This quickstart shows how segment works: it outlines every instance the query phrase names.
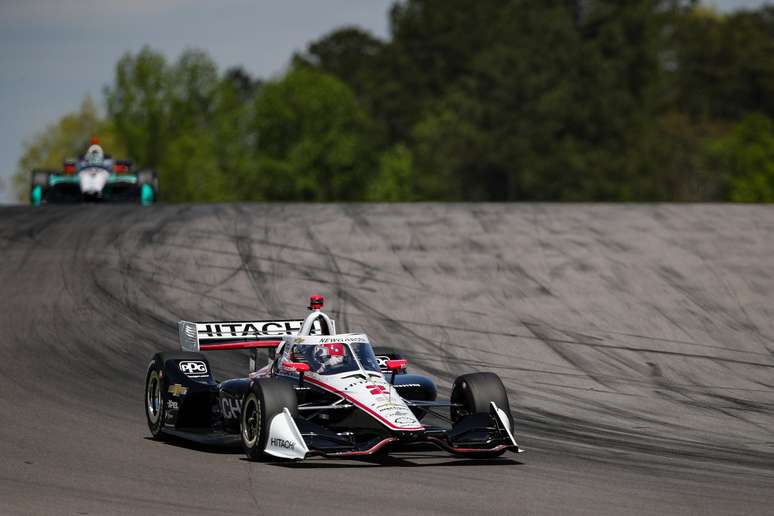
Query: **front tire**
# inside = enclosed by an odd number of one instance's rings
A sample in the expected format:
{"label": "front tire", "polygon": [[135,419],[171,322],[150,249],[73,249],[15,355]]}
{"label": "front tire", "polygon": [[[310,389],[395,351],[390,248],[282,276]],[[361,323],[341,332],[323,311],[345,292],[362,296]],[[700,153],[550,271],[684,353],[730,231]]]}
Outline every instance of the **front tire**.
{"label": "front tire", "polygon": [[494,402],[498,408],[506,412],[510,425],[510,430],[513,431],[514,425],[513,419],[510,409],[507,392],[499,376],[490,372],[480,372],[462,375],[456,379],[453,385],[450,401],[454,405],[450,407],[451,420],[455,423],[465,415],[480,413],[488,413],[490,409],[490,402]]}
{"label": "front tire", "polygon": [[297,414],[297,396],[291,384],[287,381],[276,378],[268,378],[256,381],[250,391],[245,396],[242,403],[240,423],[240,433],[242,445],[246,455],[250,460],[257,461],[269,458],[274,459],[264,453],[270,429],[271,422],[275,416],[282,413],[287,407],[293,417]]}
{"label": "front tire", "polygon": [[265,418],[263,417],[262,404],[258,396],[255,392],[249,392],[242,403],[240,427],[241,439],[244,451],[249,459],[255,461],[260,460],[263,456],[263,450],[266,441]]}

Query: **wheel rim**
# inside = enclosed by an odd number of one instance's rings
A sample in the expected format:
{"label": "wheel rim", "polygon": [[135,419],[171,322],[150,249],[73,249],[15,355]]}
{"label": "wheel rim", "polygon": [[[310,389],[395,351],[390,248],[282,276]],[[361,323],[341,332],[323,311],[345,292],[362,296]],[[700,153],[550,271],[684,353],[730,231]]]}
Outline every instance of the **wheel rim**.
{"label": "wheel rim", "polygon": [[261,426],[260,418],[261,412],[257,399],[253,394],[246,399],[242,414],[242,437],[248,447],[254,447],[260,434]]}
{"label": "wheel rim", "polygon": [[453,422],[457,422],[462,417],[469,414],[464,394],[467,387],[467,383],[463,381],[459,386],[455,385],[452,390],[450,401],[453,404],[450,408],[450,414]]}
{"label": "wheel rim", "polygon": [[146,399],[146,412],[151,423],[155,425],[159,421],[161,413],[161,394],[160,381],[158,372],[154,370],[150,373],[148,381]]}

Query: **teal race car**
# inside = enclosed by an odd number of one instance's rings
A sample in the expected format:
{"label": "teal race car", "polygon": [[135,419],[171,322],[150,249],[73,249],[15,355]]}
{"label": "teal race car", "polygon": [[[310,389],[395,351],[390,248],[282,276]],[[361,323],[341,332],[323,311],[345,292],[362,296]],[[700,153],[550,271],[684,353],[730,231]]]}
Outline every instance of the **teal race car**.
{"label": "teal race car", "polygon": [[84,156],[78,160],[69,159],[65,160],[61,171],[38,169],[32,171],[30,197],[31,204],[37,206],[46,203],[75,202],[136,202],[142,205],[150,205],[156,202],[158,195],[158,174],[151,170],[134,171],[132,162],[128,160],[113,160],[110,156],[106,156],[96,140],[92,140],[91,145]]}

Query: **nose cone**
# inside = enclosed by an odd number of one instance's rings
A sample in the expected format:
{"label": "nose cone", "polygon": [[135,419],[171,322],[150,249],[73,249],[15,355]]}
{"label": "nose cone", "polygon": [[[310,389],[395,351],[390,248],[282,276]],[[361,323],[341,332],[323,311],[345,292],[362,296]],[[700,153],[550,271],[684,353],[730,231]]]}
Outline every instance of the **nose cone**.
{"label": "nose cone", "polygon": [[353,381],[343,390],[350,396],[368,413],[392,430],[414,432],[423,430],[424,428],[404,402],[393,386],[383,380],[372,379],[361,381]]}
{"label": "nose cone", "polygon": [[81,171],[79,176],[81,192],[85,194],[95,195],[101,193],[108,179],[109,174],[106,170],[97,168],[88,168]]}

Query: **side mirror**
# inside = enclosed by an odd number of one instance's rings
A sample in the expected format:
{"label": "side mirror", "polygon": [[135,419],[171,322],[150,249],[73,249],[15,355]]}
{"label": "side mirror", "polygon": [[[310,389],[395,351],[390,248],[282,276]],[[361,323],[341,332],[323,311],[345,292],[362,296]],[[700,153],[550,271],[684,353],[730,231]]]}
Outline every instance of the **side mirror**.
{"label": "side mirror", "polygon": [[303,386],[304,373],[310,371],[310,367],[308,363],[284,361],[281,365],[286,369],[295,370],[299,375],[299,387]]}
{"label": "side mirror", "polygon": [[66,174],[75,174],[77,170],[76,169],[76,161],[71,159],[67,159],[63,161],[63,173]]}
{"label": "side mirror", "polygon": [[387,369],[388,369],[394,373],[401,370],[405,369],[407,366],[407,360],[403,359],[395,359],[386,361],[386,365]]}
{"label": "side mirror", "polygon": [[131,161],[125,160],[116,160],[113,165],[113,171],[117,174],[121,174],[128,173],[131,167]]}
{"label": "side mirror", "polygon": [[405,369],[407,365],[407,360],[403,359],[395,359],[386,361],[386,367],[392,372],[391,376],[390,383],[394,385],[395,377],[396,373],[401,370]]}
{"label": "side mirror", "polygon": [[300,362],[292,362],[286,361],[282,364],[284,368],[293,370],[299,373],[309,372],[310,368],[309,364]]}

